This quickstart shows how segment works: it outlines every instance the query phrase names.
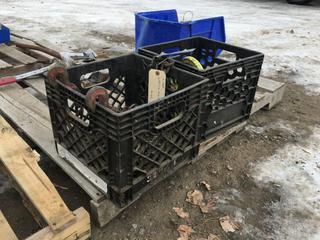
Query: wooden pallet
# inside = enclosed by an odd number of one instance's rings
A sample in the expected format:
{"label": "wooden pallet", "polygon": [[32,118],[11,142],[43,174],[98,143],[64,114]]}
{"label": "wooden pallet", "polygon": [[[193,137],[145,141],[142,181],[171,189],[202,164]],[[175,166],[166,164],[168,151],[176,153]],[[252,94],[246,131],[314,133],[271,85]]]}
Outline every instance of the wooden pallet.
{"label": "wooden pallet", "polygon": [[[44,223],[42,225],[46,227],[26,239],[31,240],[44,240],[63,239],[67,240],[78,239],[88,239],[90,236],[90,217],[86,210],[82,207],[72,212],[66,205],[50,180],[38,165],[39,155],[26,144],[26,143],[4,119],[0,116],[0,160],[2,169],[6,172],[15,187],[21,195],[25,204],[38,223]],[[15,234],[0,211],[0,239],[17,239]]]}
{"label": "wooden pallet", "polygon": [[[55,58],[47,54],[36,50],[29,50],[23,49],[16,47],[13,43],[10,45],[0,44],[0,76],[4,76],[15,75],[34,70],[48,65]],[[38,45],[30,40],[19,37],[12,35],[11,40],[18,43]]]}
{"label": "wooden pallet", "polygon": [[[68,160],[62,159],[57,153],[53,137],[48,108],[42,100],[46,98],[45,86],[43,78],[39,78],[26,81],[28,88],[23,88],[17,84],[13,84],[0,88],[0,110],[6,118],[11,121],[48,156],[68,174],[74,181],[78,183],[91,198],[91,214],[94,220],[99,226],[103,226],[125,209],[119,208],[106,198],[104,182],[80,162],[73,158],[67,156],[67,152],[63,153],[63,149],[61,149],[60,154],[65,154]],[[251,112],[254,113],[263,108],[270,109],[280,101],[284,92],[284,84],[272,80],[261,78],[259,82],[259,89],[257,92],[255,102]],[[238,131],[245,126],[245,122],[241,124],[220,132],[219,134],[203,143],[200,147],[200,153],[199,157],[210,148],[232,134]]]}

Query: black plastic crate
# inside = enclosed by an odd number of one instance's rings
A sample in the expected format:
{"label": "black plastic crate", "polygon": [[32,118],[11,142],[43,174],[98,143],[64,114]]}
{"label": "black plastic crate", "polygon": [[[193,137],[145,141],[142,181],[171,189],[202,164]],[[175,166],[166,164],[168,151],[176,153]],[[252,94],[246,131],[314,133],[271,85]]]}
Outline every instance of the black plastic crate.
{"label": "black plastic crate", "polygon": [[[108,184],[108,190],[110,199],[122,206],[134,199],[150,185],[190,160],[195,157],[200,140],[199,133],[201,107],[204,106],[208,81],[200,76],[172,67],[166,72],[167,80],[176,80],[179,88],[176,92],[167,91],[165,97],[147,104],[148,85],[148,76],[151,60],[145,57],[133,54],[73,67],[66,70],[69,82],[60,80],[52,80],[52,76],[46,79],[46,88],[55,141],[71,153]],[[108,107],[98,101],[94,106],[87,101],[91,91],[81,80],[88,73],[103,70],[108,72],[109,78],[99,85],[109,90]]]}
{"label": "black plastic crate", "polygon": [[[238,121],[243,121],[249,118],[260,73],[263,61],[264,55],[258,52],[201,37],[195,37],[186,39],[148,46],[139,49],[139,53],[148,57],[153,57],[165,53],[173,53],[175,66],[210,79],[209,90],[206,108],[202,115],[202,136],[207,137],[222,128]],[[184,60],[186,56],[192,56],[204,67],[200,70],[194,66],[187,64]],[[218,55],[221,50],[222,52]]]}

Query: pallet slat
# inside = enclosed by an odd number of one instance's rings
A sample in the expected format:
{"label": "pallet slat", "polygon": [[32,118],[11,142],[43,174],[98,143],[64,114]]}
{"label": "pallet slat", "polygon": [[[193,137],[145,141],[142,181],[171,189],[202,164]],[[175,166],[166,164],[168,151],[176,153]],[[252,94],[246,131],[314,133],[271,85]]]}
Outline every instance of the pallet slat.
{"label": "pallet slat", "polygon": [[91,235],[90,226],[90,217],[88,213],[85,209],[81,207],[73,212],[73,213],[75,217],[75,222],[62,229],[58,232],[54,232],[48,227],[45,228],[39,231],[26,239],[27,240],[82,240],[89,239]]}
{"label": "pallet slat", "polygon": [[201,143],[199,147],[199,151],[198,156],[201,156],[207,151],[214,146],[221,143],[228,137],[231,135],[240,131],[246,126],[247,122],[243,122],[239,124],[237,124],[235,125],[225,130],[225,129],[220,131],[220,133],[218,133],[213,137]]}
{"label": "pallet slat", "polygon": [[38,78],[30,79],[26,81],[26,84],[31,87],[38,92],[44,96],[46,96],[46,92],[44,79],[41,77]]}
{"label": "pallet slat", "polygon": [[258,88],[261,89],[267,93],[269,93],[270,102],[267,106],[267,108],[270,110],[272,108],[282,100],[285,90],[285,83],[278,82],[273,80],[264,78],[260,78],[259,82],[258,83]]}
{"label": "pallet slat", "polygon": [[[39,57],[43,59],[45,59],[50,61],[54,59],[54,57],[43,52],[36,50],[29,50],[31,56],[38,58]],[[11,41],[24,44],[33,45],[37,45],[37,44],[30,40],[23,38],[17,37],[12,35],[10,38],[11,38]]]}
{"label": "pallet slat", "polygon": [[[87,211],[82,207],[72,212],[68,208],[62,199],[51,181],[38,165],[39,155],[28,146],[28,145],[6,121],[0,115],[0,160],[3,167],[13,181],[14,185],[18,188],[19,192],[23,194],[31,204],[45,220],[48,226],[29,237],[26,239],[33,240],[73,240],[80,239],[84,240],[90,238],[91,234],[90,217]],[[0,239],[14,240],[18,239],[0,210]]]}
{"label": "pallet slat", "polygon": [[7,46],[8,45],[1,44],[0,47],[0,53],[1,53],[15,60],[24,64],[28,64],[37,62],[37,59],[36,59],[25,54],[17,50],[16,48]]}
{"label": "pallet slat", "polygon": [[56,230],[76,219],[68,208],[47,176],[38,165],[39,156],[36,152],[31,150],[30,148],[2,117],[0,117],[0,126],[1,130],[0,135],[0,159],[4,167],[15,181],[15,182],[48,224],[52,230]]}
{"label": "pallet slat", "polygon": [[12,101],[12,105],[16,105],[17,108],[19,102],[19,108],[21,108],[21,111],[25,112],[31,116],[39,123],[43,125],[48,128],[51,128],[50,116],[48,107],[44,103],[40,101],[36,98],[32,96],[24,89],[18,85],[16,84],[11,84],[0,88],[0,96],[10,101]]}
{"label": "pallet slat", "polygon": [[0,239],[2,240],[6,239],[7,240],[18,240],[18,239],[14,232],[10,226],[0,209]]}
{"label": "pallet slat", "polygon": [[[11,84],[11,85],[0,88],[0,109],[2,113],[19,126],[28,137],[39,146],[39,148],[43,151],[72,178],[86,191],[93,200],[98,202],[105,197],[88,179],[85,179],[81,173],[59,156],[56,150],[51,127],[51,123],[47,120],[50,119],[48,107],[26,91],[21,88],[18,84]],[[33,104],[37,102],[37,106],[34,106],[32,110],[26,106],[29,102]]]}
{"label": "pallet slat", "polygon": [[3,69],[12,67],[12,65],[0,59],[0,70]]}

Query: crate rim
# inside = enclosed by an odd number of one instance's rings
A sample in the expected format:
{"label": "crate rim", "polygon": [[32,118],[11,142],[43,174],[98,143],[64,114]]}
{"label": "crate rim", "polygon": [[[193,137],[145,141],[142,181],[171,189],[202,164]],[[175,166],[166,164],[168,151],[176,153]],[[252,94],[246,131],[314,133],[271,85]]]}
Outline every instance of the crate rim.
{"label": "crate rim", "polygon": [[[145,52],[149,54],[153,55],[153,57],[159,55],[145,48],[160,46],[159,45],[165,44],[169,44],[177,42],[185,41],[191,39],[202,39],[207,40],[231,47],[250,52],[254,55],[252,56],[244,58],[246,59],[246,60],[258,57],[264,57],[264,54],[258,51],[253,50],[233,45],[227,43],[204,37],[200,36],[192,36],[194,37],[182,38],[184,39],[175,40],[163,43],[154,44],[146,46],[144,46],[138,49],[141,53]],[[201,70],[189,65],[182,63],[184,62],[180,62],[178,63],[183,65],[183,66],[191,68],[201,73],[204,73],[213,69],[219,69],[231,64],[243,61],[245,59],[241,59],[233,62],[229,62],[218,65],[220,66],[215,66],[208,69],[205,69]]]}
{"label": "crate rim", "polygon": [[[166,96],[153,101],[148,103],[145,103],[136,107],[123,112],[117,112],[113,111],[107,107],[102,105],[101,104],[97,102],[96,105],[105,110],[109,113],[116,117],[121,117],[134,113],[134,112],[147,107],[151,107],[160,102],[164,100],[166,100],[190,90],[200,85],[205,84],[210,82],[210,80],[206,77],[196,74],[180,68],[173,66],[172,68],[185,73],[201,79],[200,81],[196,83],[178,91],[170,94]],[[106,59],[97,61],[94,63],[101,62],[110,61],[110,60],[129,55],[133,55],[151,60],[150,58],[136,53],[131,53],[127,54],[123,54],[119,56]],[[75,94],[83,99],[85,99],[85,95],[76,90],[75,90],[59,81],[57,83],[62,86],[75,93]],[[78,68],[76,67],[78,66],[73,66],[69,68],[66,69]],[[93,63],[89,63],[87,64],[91,64]]]}

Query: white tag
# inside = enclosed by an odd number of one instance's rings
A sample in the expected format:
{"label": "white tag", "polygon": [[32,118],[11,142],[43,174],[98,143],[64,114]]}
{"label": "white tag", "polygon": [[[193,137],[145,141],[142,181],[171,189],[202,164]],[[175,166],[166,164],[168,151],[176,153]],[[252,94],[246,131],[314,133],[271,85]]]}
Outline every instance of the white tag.
{"label": "white tag", "polygon": [[166,74],[164,71],[155,69],[151,69],[149,72],[148,85],[148,102],[154,101],[165,96],[166,82]]}

